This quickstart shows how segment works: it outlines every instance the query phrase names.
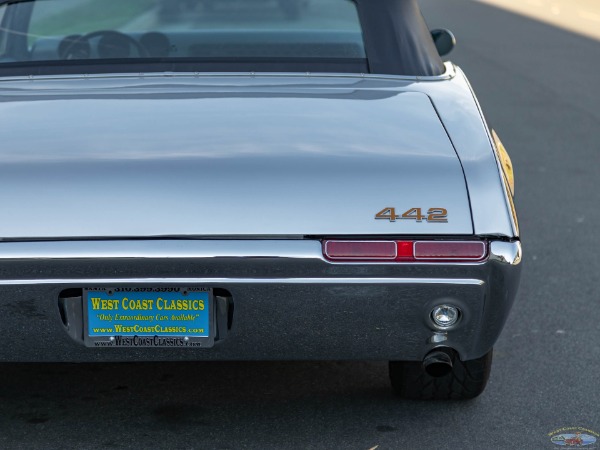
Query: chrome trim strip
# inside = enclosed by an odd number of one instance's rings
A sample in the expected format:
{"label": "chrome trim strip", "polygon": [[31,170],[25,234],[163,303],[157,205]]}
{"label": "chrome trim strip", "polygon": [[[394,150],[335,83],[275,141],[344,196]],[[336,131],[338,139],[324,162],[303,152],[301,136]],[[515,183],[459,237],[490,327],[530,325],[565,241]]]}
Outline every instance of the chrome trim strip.
{"label": "chrome trim strip", "polygon": [[522,244],[518,241],[509,242],[495,241],[490,243],[490,259],[496,261],[514,266],[519,265],[522,260]]}
{"label": "chrome trim strip", "polygon": [[18,81],[59,80],[102,79],[126,79],[191,78],[203,79],[212,78],[311,78],[350,78],[373,79],[426,82],[450,80],[456,76],[454,65],[449,62],[445,62],[445,73],[435,76],[421,76],[356,73],[318,73],[308,72],[304,73],[286,72],[167,72],[135,73],[82,74],[52,75],[35,75],[0,77],[0,82]]}
{"label": "chrome trim strip", "polygon": [[368,284],[421,284],[476,285],[480,286],[485,284],[483,280],[471,279],[442,279],[432,278],[428,279],[412,278],[283,278],[279,279],[275,278],[256,279],[250,278],[159,278],[95,279],[84,278],[86,279],[48,279],[16,280],[0,280],[0,286],[27,285],[57,285],[61,284],[85,286],[96,285],[109,285],[150,284],[154,285],[165,284],[207,285],[218,284],[284,284],[289,285],[302,284],[349,284],[353,285]]}
{"label": "chrome trim strip", "polygon": [[240,258],[279,258],[312,259],[324,260],[322,253],[321,241],[316,240],[125,240],[121,241],[54,241],[22,242],[0,242],[0,260],[21,260],[104,259],[172,259],[235,257]]}
{"label": "chrome trim strip", "polygon": [[[187,259],[210,258],[271,258],[294,259],[311,259],[323,261],[329,264],[374,264],[367,262],[356,263],[328,261],[323,255],[322,243],[318,240],[140,240],[102,241],[43,241],[21,242],[0,242],[0,261],[19,260],[59,260],[130,259]],[[519,264],[521,257],[521,244],[517,241],[513,242],[491,241],[490,246],[490,259],[513,265]],[[436,264],[420,260],[410,264]],[[462,264],[476,264],[482,261],[470,261]],[[395,262],[381,262],[377,264],[398,264]]]}

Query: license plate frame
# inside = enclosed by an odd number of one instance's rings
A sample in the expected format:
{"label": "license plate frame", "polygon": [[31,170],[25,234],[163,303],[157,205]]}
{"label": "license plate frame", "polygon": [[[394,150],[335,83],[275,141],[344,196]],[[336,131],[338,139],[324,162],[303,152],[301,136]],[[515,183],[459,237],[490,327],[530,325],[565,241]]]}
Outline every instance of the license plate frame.
{"label": "license plate frame", "polygon": [[83,303],[84,343],[87,347],[102,348],[168,348],[172,349],[187,348],[209,348],[214,346],[216,332],[215,309],[213,289],[205,287],[168,287],[118,286],[83,288]]}

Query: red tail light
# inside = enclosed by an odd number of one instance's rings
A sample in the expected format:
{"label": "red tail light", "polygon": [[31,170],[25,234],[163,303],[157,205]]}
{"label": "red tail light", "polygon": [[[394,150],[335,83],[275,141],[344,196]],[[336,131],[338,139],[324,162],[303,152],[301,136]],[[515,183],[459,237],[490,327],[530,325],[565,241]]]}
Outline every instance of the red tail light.
{"label": "red tail light", "polygon": [[354,261],[377,262],[432,262],[441,261],[464,262],[474,262],[483,261],[487,256],[487,243],[480,241],[354,241],[326,240],[323,244],[323,251],[326,259],[336,262],[350,262]]}
{"label": "red tail light", "polygon": [[392,241],[325,241],[324,250],[326,256],[334,260],[395,260],[397,256],[397,247],[396,242]]}
{"label": "red tail light", "polygon": [[436,241],[416,241],[414,244],[414,256],[416,260],[481,260],[487,255],[486,243],[474,241],[470,242]]}

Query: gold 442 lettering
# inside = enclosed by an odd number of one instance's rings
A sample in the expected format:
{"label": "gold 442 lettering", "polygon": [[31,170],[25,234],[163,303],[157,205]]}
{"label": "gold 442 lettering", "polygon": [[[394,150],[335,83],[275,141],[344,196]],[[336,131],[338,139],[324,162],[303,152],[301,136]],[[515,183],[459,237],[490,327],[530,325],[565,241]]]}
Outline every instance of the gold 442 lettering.
{"label": "gold 442 lettering", "polygon": [[430,208],[424,213],[422,208],[411,208],[403,213],[398,215],[396,212],[396,208],[392,207],[386,207],[375,215],[375,219],[382,220],[388,220],[393,223],[397,220],[414,220],[419,223],[425,222],[436,223],[448,223],[448,211],[444,208]]}

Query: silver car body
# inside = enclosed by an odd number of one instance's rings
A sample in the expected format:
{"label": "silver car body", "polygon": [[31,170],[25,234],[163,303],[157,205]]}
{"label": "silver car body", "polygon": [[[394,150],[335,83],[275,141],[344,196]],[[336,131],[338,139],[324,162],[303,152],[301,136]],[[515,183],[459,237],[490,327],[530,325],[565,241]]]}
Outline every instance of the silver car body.
{"label": "silver car body", "polygon": [[[10,77],[0,79],[0,114],[3,124],[0,172],[0,202],[4,219],[0,224],[0,300],[3,361],[98,361],[231,359],[365,359],[420,360],[431,350],[441,345],[455,349],[463,360],[478,358],[491,349],[499,335],[516,294],[520,273],[521,253],[518,226],[510,192],[482,113],[463,73],[449,62],[443,75],[429,77],[351,74],[252,73],[220,74],[172,73]],[[139,348],[87,348],[83,343],[82,310],[70,301],[86,286],[193,286],[214,288],[218,331],[212,348],[185,349]],[[489,256],[482,262],[405,263],[331,262],[324,257],[322,241],[329,238],[402,239],[479,239],[489,242]],[[376,212],[393,205],[402,210],[414,207],[442,207],[448,209],[448,223],[374,220]],[[430,311],[436,304],[452,302],[460,307],[463,319],[455,328],[440,331],[430,321]]]}
{"label": "silver car body", "polygon": [[[193,74],[156,74],[147,76],[47,77],[1,80],[1,113],[5,129],[0,171],[2,208],[6,219],[0,226],[1,291],[5,345],[0,350],[2,360],[255,359],[365,358],[417,360],[441,343],[456,349],[464,359],[479,357],[491,348],[502,329],[518,284],[521,256],[518,231],[509,193],[480,110],[463,74],[449,63],[446,75],[429,79],[386,76],[251,74],[198,76]],[[62,292],[88,285],[201,285],[228,291],[236,308],[227,335],[210,350],[120,349],[89,350],[66,332],[73,324],[61,316],[57,301]],[[411,264],[331,263],[323,257],[321,237],[357,236],[378,238],[419,235],[490,239],[490,256],[484,263]],[[374,220],[374,214],[389,204],[445,206],[449,211],[449,223],[423,224]],[[446,334],[432,328],[427,316],[434,304],[450,301],[460,305],[465,317],[458,328]],[[30,123],[43,123],[34,135],[27,130]]]}

